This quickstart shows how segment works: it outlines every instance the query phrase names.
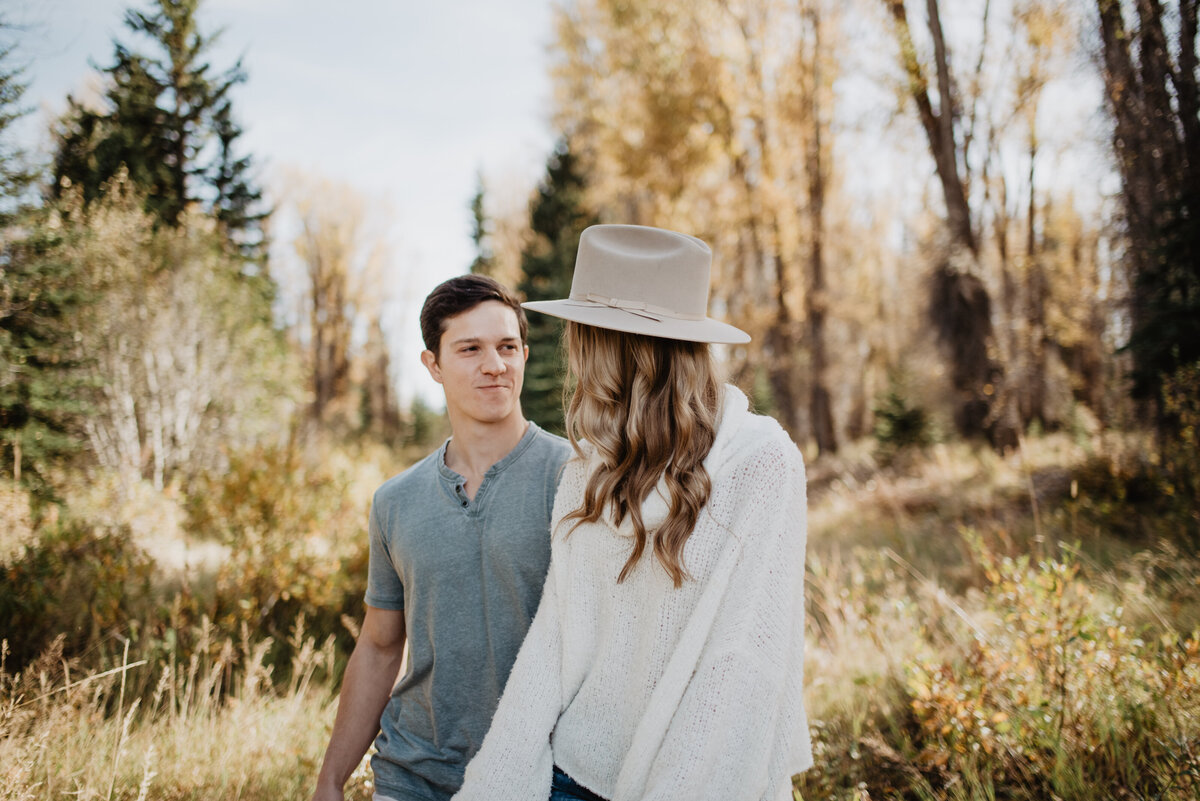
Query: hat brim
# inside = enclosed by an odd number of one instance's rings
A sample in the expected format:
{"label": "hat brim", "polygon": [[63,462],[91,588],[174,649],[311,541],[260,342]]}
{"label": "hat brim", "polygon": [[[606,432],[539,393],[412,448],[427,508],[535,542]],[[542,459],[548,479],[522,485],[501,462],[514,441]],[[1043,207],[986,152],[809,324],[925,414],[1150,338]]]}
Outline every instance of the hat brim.
{"label": "hat brim", "polygon": [[629,333],[686,341],[726,344],[742,344],[750,342],[751,338],[747,333],[733,326],[706,317],[699,320],[686,320],[618,308],[589,301],[568,299],[547,301],[531,301],[520,304],[527,310],[540,312],[578,323]]}

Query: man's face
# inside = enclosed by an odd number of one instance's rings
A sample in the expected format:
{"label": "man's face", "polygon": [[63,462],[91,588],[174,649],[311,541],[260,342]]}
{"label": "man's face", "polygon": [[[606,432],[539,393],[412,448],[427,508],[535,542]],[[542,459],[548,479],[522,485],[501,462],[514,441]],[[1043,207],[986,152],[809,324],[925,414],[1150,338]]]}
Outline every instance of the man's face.
{"label": "man's face", "polygon": [[519,401],[528,349],[521,341],[517,315],[511,308],[498,301],[487,301],[448,319],[441,340],[437,357],[430,351],[423,351],[422,360],[434,380],[443,385],[448,409],[452,416],[487,423],[501,422],[520,410]]}

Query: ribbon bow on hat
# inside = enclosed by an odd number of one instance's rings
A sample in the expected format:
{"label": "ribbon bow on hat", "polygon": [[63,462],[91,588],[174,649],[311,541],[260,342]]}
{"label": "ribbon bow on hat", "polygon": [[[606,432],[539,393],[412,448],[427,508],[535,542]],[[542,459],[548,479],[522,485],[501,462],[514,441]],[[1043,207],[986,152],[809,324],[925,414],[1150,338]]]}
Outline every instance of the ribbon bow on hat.
{"label": "ribbon bow on hat", "polygon": [[677,315],[670,309],[653,305],[642,301],[634,301],[608,297],[592,292],[588,292],[583,299],[587,301],[634,313],[660,323],[662,317],[676,317]]}

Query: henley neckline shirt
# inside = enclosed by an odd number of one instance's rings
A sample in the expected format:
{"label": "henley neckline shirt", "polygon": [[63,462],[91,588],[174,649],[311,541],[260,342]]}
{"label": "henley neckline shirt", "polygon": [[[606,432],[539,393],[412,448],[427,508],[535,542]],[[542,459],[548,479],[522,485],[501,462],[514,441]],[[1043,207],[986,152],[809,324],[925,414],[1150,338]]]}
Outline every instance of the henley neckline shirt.
{"label": "henley neckline shirt", "polygon": [[445,801],[460,787],[465,766],[481,744],[522,641],[538,607],[550,556],[549,526],[560,469],[571,453],[570,443],[530,423],[519,443],[487,471],[472,500],[463,491],[464,478],[444,464],[447,441],[435,452],[383,484],[375,494],[370,515],[370,550],[366,604],[380,609],[404,611],[409,652],[407,671],[395,686],[383,714],[372,765],[377,793],[403,801]]}

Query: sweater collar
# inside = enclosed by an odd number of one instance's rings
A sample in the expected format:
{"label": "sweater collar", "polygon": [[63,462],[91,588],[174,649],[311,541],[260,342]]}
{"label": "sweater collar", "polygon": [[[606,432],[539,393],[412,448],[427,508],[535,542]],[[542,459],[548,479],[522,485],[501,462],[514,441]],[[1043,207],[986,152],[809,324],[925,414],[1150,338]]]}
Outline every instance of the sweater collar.
{"label": "sweater collar", "polygon": [[[725,384],[718,410],[718,419],[716,435],[714,442],[703,462],[710,478],[714,478],[725,459],[736,444],[738,431],[750,416],[748,399],[742,391],[730,384]],[[655,487],[643,502],[641,509],[642,520],[647,532],[653,533],[666,521],[670,508],[670,494],[664,477],[660,477]],[[633,537],[635,533],[631,518],[627,515],[620,525],[615,525],[610,507],[600,519],[616,533],[622,536]],[[587,472],[589,476],[600,463],[594,448],[587,447]]]}

